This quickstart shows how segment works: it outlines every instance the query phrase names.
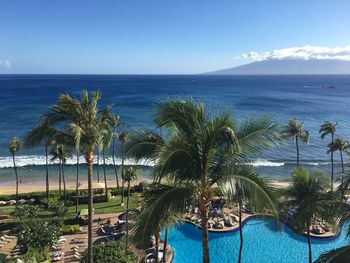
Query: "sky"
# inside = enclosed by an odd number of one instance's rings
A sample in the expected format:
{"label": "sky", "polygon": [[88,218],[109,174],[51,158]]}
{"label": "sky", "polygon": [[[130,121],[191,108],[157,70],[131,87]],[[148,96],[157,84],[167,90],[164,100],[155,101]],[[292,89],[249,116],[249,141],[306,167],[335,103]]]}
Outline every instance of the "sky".
{"label": "sky", "polygon": [[101,0],[97,1],[83,0],[0,0],[0,73],[7,74],[188,74],[206,72],[235,66],[257,60],[293,57],[299,59],[313,58],[322,59],[329,55],[339,59],[350,59],[350,0],[344,0],[263,0],[137,0]]}

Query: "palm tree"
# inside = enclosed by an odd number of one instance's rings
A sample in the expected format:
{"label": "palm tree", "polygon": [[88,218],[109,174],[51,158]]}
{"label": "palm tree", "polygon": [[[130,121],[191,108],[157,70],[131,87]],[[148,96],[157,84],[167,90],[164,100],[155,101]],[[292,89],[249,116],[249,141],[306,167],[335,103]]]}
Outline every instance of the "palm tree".
{"label": "palm tree", "polygon": [[100,143],[97,150],[97,164],[96,162],[97,168],[97,181],[99,184],[100,180],[99,166],[100,162],[100,154],[101,148]]}
{"label": "palm tree", "polygon": [[[238,204],[239,220],[240,242],[240,246],[238,258],[238,263],[241,263],[243,245],[242,212],[244,203],[248,203],[256,212],[265,213],[265,209],[268,209],[269,213],[277,217],[278,214],[276,204],[276,198],[273,191],[262,178],[258,176],[250,166],[243,166],[239,169],[243,169],[248,170],[243,173],[247,175],[243,178],[232,179],[225,183],[221,185],[220,189],[224,197],[226,202],[233,204]],[[238,174],[242,174],[239,171]]]}
{"label": "palm tree", "polygon": [[[164,213],[158,213],[155,217],[160,219],[160,225],[156,224],[149,224],[153,211],[163,212],[158,210],[154,210],[155,206],[155,203],[161,194],[164,193],[164,189],[169,189],[167,188],[175,185],[171,184],[163,185],[156,183],[152,183],[146,190],[143,195],[141,212],[136,215],[134,226],[132,230],[133,237],[133,241],[142,245],[148,245],[149,240],[145,239],[145,236],[155,235],[156,237],[155,253],[154,253],[156,262],[158,262],[158,256],[160,239],[160,235],[159,233],[162,228],[165,232],[164,235],[163,258],[163,262],[166,262],[167,258],[168,230],[170,226],[175,225],[181,222],[182,213],[174,213],[169,210]],[[143,226],[147,225],[152,227],[147,229]]]}
{"label": "palm tree", "polygon": [[154,204],[154,209],[148,214],[149,220],[144,226],[141,236],[149,238],[147,229],[154,229],[153,226],[161,225],[161,218],[157,218],[158,214],[177,213],[183,213],[185,201],[195,197],[198,204],[201,217],[203,256],[203,263],[209,262],[208,232],[208,214],[210,204],[214,196],[213,185],[229,178],[244,177],[244,170],[240,170],[241,174],[235,174],[233,168],[245,158],[269,146],[278,141],[279,137],[278,127],[267,118],[259,119],[250,119],[237,127],[237,123],[233,120],[229,114],[222,114],[214,115],[205,111],[204,103],[196,103],[192,101],[174,100],[165,100],[159,104],[155,123],[168,129],[168,137],[165,141],[158,135],[147,132],[141,132],[135,136],[128,145],[128,154],[138,159],[144,158],[155,162],[155,175],[169,178],[174,182],[175,186],[164,188]]}
{"label": "palm tree", "polygon": [[78,141],[87,164],[88,176],[88,261],[89,263],[93,262],[92,252],[93,240],[93,195],[92,182],[93,170],[94,150],[99,142],[99,136],[101,127],[101,123],[106,123],[105,120],[110,117],[110,106],[100,111],[98,108],[98,102],[101,97],[101,93],[97,92],[92,92],[90,96],[87,91],[83,91],[80,99],[73,98],[66,94],[61,94],[56,105],[52,106],[47,116],[52,124],[57,126],[57,129],[64,127],[70,127],[75,133],[74,138],[77,143]]}
{"label": "palm tree", "polygon": [[294,139],[296,145],[297,159],[297,165],[299,168],[300,164],[299,143],[300,138],[302,142],[307,144],[309,141],[309,132],[305,130],[303,130],[303,123],[296,119],[292,119],[288,121],[288,125],[285,126],[283,132],[285,137]]}
{"label": "palm tree", "polygon": [[125,144],[129,139],[131,136],[132,135],[128,132],[120,132],[119,135],[118,139],[120,140],[121,144],[121,155],[122,159],[121,168],[122,188],[121,204],[123,207],[124,203],[124,179],[123,181],[124,175],[124,169],[125,153],[125,149],[124,151]]}
{"label": "palm tree", "polygon": [[128,249],[129,231],[128,221],[129,215],[129,205],[130,189],[130,185],[132,181],[136,180],[140,172],[140,170],[136,168],[130,167],[129,167],[124,174],[122,178],[123,180],[123,182],[127,182],[127,196],[126,215],[126,252]]}
{"label": "palm tree", "polygon": [[109,127],[106,129],[101,129],[101,141],[102,151],[103,165],[104,181],[105,185],[105,189],[106,201],[108,201],[108,191],[106,173],[106,160],[105,151],[109,149],[112,138],[112,132],[110,128]]}
{"label": "palm tree", "polygon": [[58,159],[59,161],[59,190],[61,195],[61,178],[63,182],[64,201],[64,205],[66,206],[67,202],[66,189],[65,172],[65,168],[66,158],[70,156],[70,152],[68,148],[64,145],[56,141],[54,144],[53,149],[51,152],[52,157],[51,160],[53,161]]}
{"label": "palm tree", "polygon": [[119,125],[119,116],[115,116],[114,114],[112,121],[111,126],[113,130],[112,131],[112,137],[113,141],[112,150],[112,158],[115,175],[116,179],[117,189],[119,189],[119,182],[117,169],[115,159],[115,150],[116,138],[118,138],[118,133],[117,135],[116,129]]}
{"label": "palm tree", "polygon": [[17,209],[18,199],[18,184],[19,184],[17,168],[15,158],[15,154],[18,152],[22,145],[22,143],[20,139],[16,137],[15,137],[11,139],[9,145],[9,152],[11,153],[13,161],[14,168],[16,179],[16,207]]}
{"label": "palm tree", "polygon": [[[319,131],[322,141],[327,135],[331,135],[331,144],[335,143],[334,142],[334,137],[338,124],[337,122],[333,123],[328,121],[326,121],[321,127]],[[331,190],[333,193],[334,175],[334,152],[332,149],[330,153],[331,155]]]}
{"label": "palm tree", "polygon": [[344,192],[343,186],[344,182],[344,175],[345,171],[344,166],[343,153],[349,153],[349,151],[350,145],[348,141],[342,138],[338,137],[336,137],[333,142],[328,145],[329,150],[326,152],[328,153],[336,151],[339,151],[341,160],[341,168],[342,166],[341,173],[341,198],[343,198]]}
{"label": "palm tree", "polygon": [[79,165],[80,165],[79,161],[80,155],[80,149],[79,142],[76,146],[76,207],[75,212],[77,217],[79,201],[79,179],[80,169]]}
{"label": "palm tree", "polygon": [[291,220],[291,224],[296,231],[300,233],[306,233],[308,242],[309,254],[309,262],[312,263],[312,251],[310,233],[310,229],[315,220],[321,220],[335,227],[338,218],[337,215],[337,206],[341,204],[341,202],[335,200],[335,196],[332,192],[327,192],[329,186],[327,178],[320,172],[309,173],[301,168],[297,168],[293,174],[293,183],[284,192],[284,196],[287,200],[285,203],[286,210],[291,208],[295,209],[296,213]]}
{"label": "palm tree", "polygon": [[50,200],[49,185],[49,171],[48,156],[49,148],[51,145],[53,138],[56,133],[56,132],[53,128],[46,117],[42,117],[38,123],[28,134],[25,140],[25,146],[29,147],[33,147],[39,144],[43,145],[45,149],[45,157],[46,179],[46,193],[47,203],[48,205]]}

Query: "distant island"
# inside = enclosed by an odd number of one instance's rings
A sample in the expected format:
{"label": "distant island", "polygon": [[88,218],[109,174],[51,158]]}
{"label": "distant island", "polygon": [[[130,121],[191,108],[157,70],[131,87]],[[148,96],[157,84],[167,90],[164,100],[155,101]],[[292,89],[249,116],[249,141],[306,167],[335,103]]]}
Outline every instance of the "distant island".
{"label": "distant island", "polygon": [[285,75],[292,74],[290,75],[299,74],[350,74],[350,61],[339,60],[331,59],[312,59],[308,60],[286,59],[271,59],[267,60],[259,61],[235,67],[226,69],[219,70],[211,72],[203,73],[205,74],[216,75],[225,75],[254,74],[260,75],[267,74],[265,75],[281,74]]}

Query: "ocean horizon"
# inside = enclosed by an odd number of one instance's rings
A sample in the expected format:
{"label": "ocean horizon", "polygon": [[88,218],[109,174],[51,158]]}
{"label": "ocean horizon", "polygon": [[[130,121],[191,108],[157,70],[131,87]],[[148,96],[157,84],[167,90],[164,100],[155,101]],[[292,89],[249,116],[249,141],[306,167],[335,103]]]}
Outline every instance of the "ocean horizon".
{"label": "ocean horizon", "polygon": [[[82,90],[100,90],[102,94],[101,105],[114,104],[113,110],[120,118],[122,124],[118,130],[135,131],[141,129],[158,131],[152,121],[156,104],[163,98],[191,98],[197,101],[203,101],[213,112],[230,111],[238,121],[253,117],[268,116],[281,125],[286,124],[289,119],[296,118],[304,122],[305,129],[310,132],[310,145],[301,145],[301,161],[306,168],[312,170],[322,170],[329,176],[330,161],[325,149],[330,139],[321,140],[318,131],[321,124],[327,120],[340,123],[337,135],[347,138],[350,127],[350,106],[348,102],[350,95],[350,75],[237,75],[227,76],[205,75],[76,75],[58,74],[36,75],[27,74],[23,75],[0,75],[0,114],[0,128],[2,135],[0,139],[0,178],[5,182],[13,182],[12,161],[8,148],[8,141],[15,136],[23,139],[38,120],[56,101],[59,94],[66,93],[78,97]],[[289,142],[252,158],[250,162],[262,175],[273,179],[284,180],[290,178],[290,173],[295,167],[296,161],[294,144]],[[29,169],[33,171],[28,179],[42,178],[45,162],[42,146],[31,149],[21,149],[15,158],[24,178]],[[75,157],[68,161],[68,176],[74,176]],[[340,170],[339,156],[335,153],[336,173]],[[117,152],[117,164],[120,164],[120,152],[118,147]],[[111,165],[110,153],[108,153],[107,164]],[[140,166],[148,166],[153,164],[141,162]],[[134,164],[131,159],[128,164]],[[335,86],[330,90],[329,86]]]}

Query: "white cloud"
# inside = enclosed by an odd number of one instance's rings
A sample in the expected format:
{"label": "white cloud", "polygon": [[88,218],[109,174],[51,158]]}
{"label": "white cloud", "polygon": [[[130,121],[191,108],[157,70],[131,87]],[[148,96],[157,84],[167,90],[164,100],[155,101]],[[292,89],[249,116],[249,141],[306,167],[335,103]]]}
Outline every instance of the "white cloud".
{"label": "white cloud", "polygon": [[12,66],[10,61],[6,59],[7,60],[0,60],[0,70],[1,68],[6,69],[10,69],[11,67]]}
{"label": "white cloud", "polygon": [[238,58],[242,59],[246,59],[250,60],[259,61],[275,59],[298,59],[302,60],[317,59],[333,59],[350,61],[350,45],[343,47],[339,47],[333,48],[307,45],[302,47],[294,47],[264,52],[260,53],[256,52],[251,52],[243,54]]}

